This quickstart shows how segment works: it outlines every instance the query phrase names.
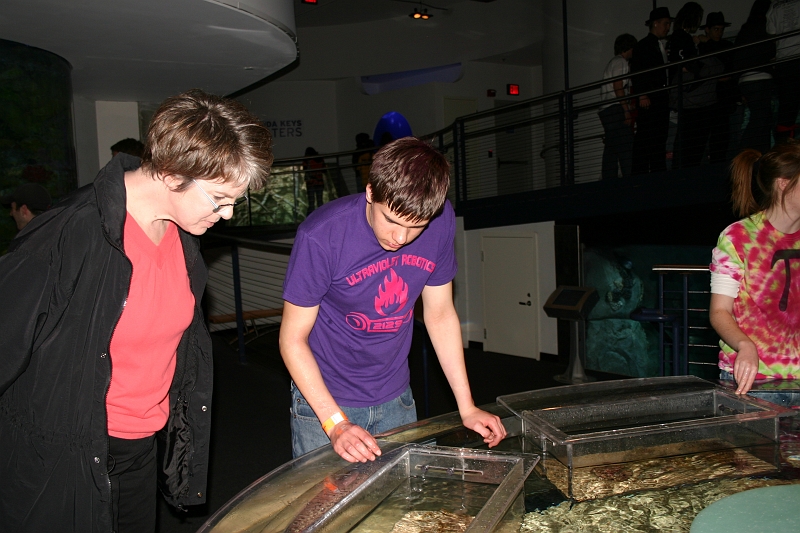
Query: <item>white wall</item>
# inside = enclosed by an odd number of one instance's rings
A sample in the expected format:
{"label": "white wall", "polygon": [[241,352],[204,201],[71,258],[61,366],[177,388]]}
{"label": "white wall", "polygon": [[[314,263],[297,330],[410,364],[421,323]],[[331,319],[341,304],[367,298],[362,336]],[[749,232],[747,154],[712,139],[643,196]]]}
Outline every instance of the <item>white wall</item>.
{"label": "white wall", "polygon": [[82,186],[92,182],[99,170],[98,159],[97,120],[95,102],[76,95],[73,99],[73,118],[78,181],[78,185]]}
{"label": "white wall", "polygon": [[520,100],[540,95],[542,84],[540,67],[527,67],[479,62],[470,62],[464,65],[462,77],[456,83],[432,83],[371,95],[364,94],[359,78],[350,77],[334,81],[274,81],[239,98],[258,117],[271,125],[274,136],[274,152],[277,159],[302,155],[307,146],[312,146],[320,153],[351,150],[355,148],[355,135],[360,132],[372,134],[381,116],[390,111],[397,111],[407,118],[415,135],[429,134],[444,127],[444,97],[451,97],[475,99],[480,110],[493,108],[495,98],[486,97],[487,89],[495,89],[500,98],[511,98],[503,95],[507,83],[518,83],[521,87]]}
{"label": "white wall", "polygon": [[97,124],[97,145],[99,168],[104,167],[111,158],[110,146],[123,139],[128,138],[139,139],[139,119],[137,102],[119,102],[95,101]]}
{"label": "white wall", "polygon": [[399,4],[399,17],[354,24],[300,27],[297,32],[300,51],[299,66],[283,78],[292,80],[329,79],[366,76],[446,65],[477,60],[530,46],[542,41],[541,2],[529,0],[504,0],[488,3],[470,1],[450,2],[447,12],[436,11],[432,19],[422,22],[407,17],[415,6]]}
{"label": "white wall", "polygon": [[276,158],[302,156],[305,152],[306,147],[313,147],[320,153],[331,153],[341,150],[337,134],[337,114],[338,110],[336,88],[336,83],[331,81],[309,81],[303,82],[275,81],[244,95],[238,99],[244,104],[270,128],[273,134],[274,153]]}
{"label": "white wall", "polygon": [[[537,236],[538,250],[539,293],[541,302],[545,301],[556,288],[555,261],[554,222],[537,223],[467,231],[463,231],[463,224],[457,225],[456,250],[459,266],[459,271],[455,281],[456,303],[462,325],[462,339],[465,345],[470,341],[483,342],[483,290],[481,256],[481,237],[486,236]],[[557,333],[557,320],[546,316],[543,310],[539,308],[540,352],[554,354],[558,354]]]}

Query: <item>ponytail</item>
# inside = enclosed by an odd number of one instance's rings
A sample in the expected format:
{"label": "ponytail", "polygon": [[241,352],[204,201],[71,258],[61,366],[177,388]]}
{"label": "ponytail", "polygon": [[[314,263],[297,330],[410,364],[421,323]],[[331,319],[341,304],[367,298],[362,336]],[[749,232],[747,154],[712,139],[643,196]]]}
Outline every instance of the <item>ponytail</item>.
{"label": "ponytail", "polygon": [[757,202],[753,191],[754,185],[761,185],[758,176],[759,167],[758,163],[762,154],[754,149],[746,149],[737,155],[733,160],[731,164],[732,196],[732,201],[734,210],[740,217],[749,216],[760,210],[759,202]]}
{"label": "ponytail", "polygon": [[[731,165],[732,193],[732,201],[734,209],[740,216],[749,216],[757,212],[779,207],[784,208],[785,196],[796,187],[800,178],[800,142],[791,139],[776,145],[763,155],[754,149],[746,149],[736,156]],[[788,180],[784,188],[778,187],[777,179]]]}

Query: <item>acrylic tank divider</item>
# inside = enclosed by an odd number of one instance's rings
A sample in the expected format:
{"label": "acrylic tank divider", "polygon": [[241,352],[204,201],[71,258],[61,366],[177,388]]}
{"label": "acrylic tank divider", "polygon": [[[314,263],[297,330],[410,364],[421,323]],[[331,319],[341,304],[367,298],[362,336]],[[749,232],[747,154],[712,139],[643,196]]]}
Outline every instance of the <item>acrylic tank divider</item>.
{"label": "acrylic tank divider", "polygon": [[[775,447],[778,440],[780,417],[792,415],[792,411],[766,402],[734,394],[710,382],[691,376],[609,381],[561,387],[498,397],[498,402],[521,419],[524,437],[544,456],[540,469],[568,497],[580,500],[643,489],[696,481],[689,471],[704,472],[703,463],[731,462],[737,469],[712,468],[710,476],[743,476],[775,470]],[[596,476],[617,483],[618,487],[591,494],[577,486]],[[684,475],[658,477],[651,473],[655,469],[673,468],[682,462],[692,466]]]}
{"label": "acrylic tank divider", "polygon": [[458,414],[449,414],[404,426],[379,441],[383,453],[375,462],[351,464],[342,459],[327,446],[285,464],[252,484],[213,515],[198,533],[291,532],[295,533],[388,531],[410,511],[447,512],[459,517],[469,517],[466,532],[494,532],[517,531],[524,511],[524,484],[540,458],[534,455],[408,443],[409,439],[433,444],[437,436],[463,431]]}

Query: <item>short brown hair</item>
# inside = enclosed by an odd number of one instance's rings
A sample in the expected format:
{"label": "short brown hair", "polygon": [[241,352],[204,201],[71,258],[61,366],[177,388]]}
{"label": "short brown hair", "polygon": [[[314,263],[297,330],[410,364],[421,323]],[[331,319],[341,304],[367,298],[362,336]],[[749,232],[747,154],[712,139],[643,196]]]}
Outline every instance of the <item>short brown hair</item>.
{"label": "short brown hair", "polygon": [[[741,216],[749,216],[759,211],[778,206],[784,207],[785,196],[797,186],[800,175],[800,142],[790,139],[776,145],[763,155],[755,149],[746,149],[735,157],[731,165],[731,175],[733,188],[732,199],[734,210]],[[788,180],[787,186],[781,192],[776,184],[778,177]]]}
{"label": "short brown hair", "polygon": [[271,134],[240,102],[208,94],[198,89],[193,89],[164,101],[154,115],[150,124],[142,157],[142,170],[153,175],[172,175],[183,181],[177,190],[183,190],[191,185],[191,179],[220,179],[257,190],[264,186],[273,160]]}
{"label": "short brown hair", "polygon": [[370,170],[368,183],[371,187],[372,201],[383,203],[396,214],[413,222],[430,220],[440,213],[444,205],[450,180],[450,165],[444,155],[427,143],[413,137],[405,137],[389,143],[375,154]]}

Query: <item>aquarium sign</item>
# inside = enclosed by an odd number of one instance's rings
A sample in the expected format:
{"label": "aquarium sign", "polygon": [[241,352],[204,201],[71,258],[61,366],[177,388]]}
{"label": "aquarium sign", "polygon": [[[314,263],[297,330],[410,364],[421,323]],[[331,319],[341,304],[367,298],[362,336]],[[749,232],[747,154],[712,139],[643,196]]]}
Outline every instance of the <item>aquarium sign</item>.
{"label": "aquarium sign", "polygon": [[301,137],[303,136],[302,123],[302,119],[283,119],[281,120],[265,120],[264,125],[271,131],[273,138]]}

